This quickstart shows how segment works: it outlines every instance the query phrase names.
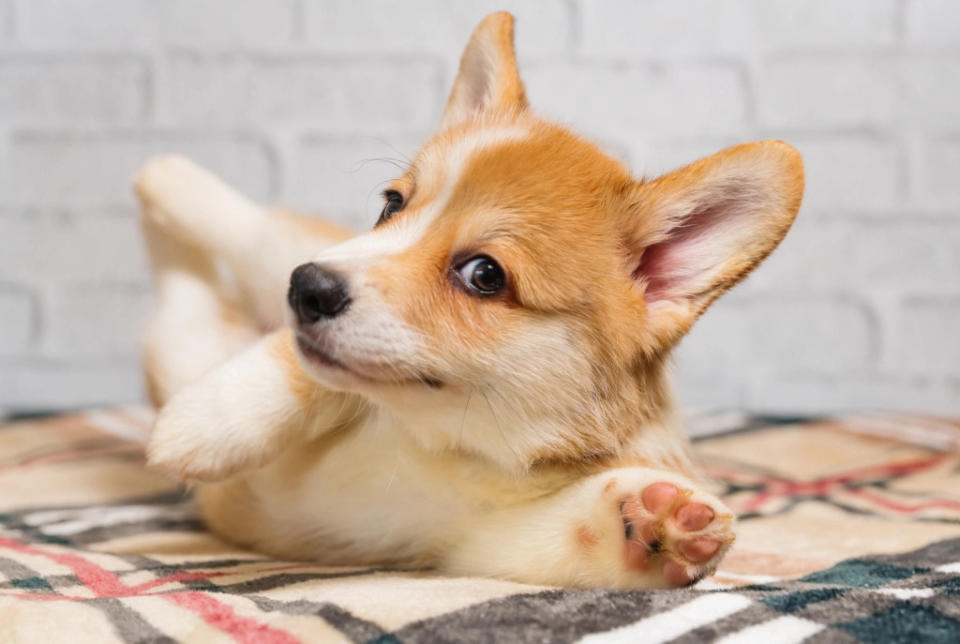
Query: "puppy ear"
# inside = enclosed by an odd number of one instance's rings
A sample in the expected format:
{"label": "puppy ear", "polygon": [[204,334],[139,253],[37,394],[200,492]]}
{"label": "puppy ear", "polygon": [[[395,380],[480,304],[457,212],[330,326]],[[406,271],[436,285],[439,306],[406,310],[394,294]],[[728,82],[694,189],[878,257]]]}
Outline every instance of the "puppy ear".
{"label": "puppy ear", "polygon": [[513,34],[514,17],[509,13],[501,11],[488,15],[475,29],[462,55],[458,75],[455,81],[442,118],[440,128],[445,129],[487,110],[495,109],[520,111],[527,106],[524,87],[520,79],[516,63]]}
{"label": "puppy ear", "polygon": [[789,229],[800,206],[804,184],[803,159],[794,148],[780,141],[770,140],[732,147],[649,182],[636,183],[632,188],[626,230],[629,268],[646,301],[649,330],[657,347],[671,347],[716,298],[743,278],[775,248]]}

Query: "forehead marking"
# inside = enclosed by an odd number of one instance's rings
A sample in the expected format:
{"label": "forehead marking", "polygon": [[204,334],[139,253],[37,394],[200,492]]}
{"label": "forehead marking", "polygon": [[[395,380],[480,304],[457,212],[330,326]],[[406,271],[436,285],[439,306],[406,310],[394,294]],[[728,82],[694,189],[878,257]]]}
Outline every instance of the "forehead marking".
{"label": "forehead marking", "polygon": [[434,216],[445,208],[461,178],[462,173],[472,156],[489,148],[508,142],[520,140],[530,135],[530,131],[526,126],[513,125],[504,127],[486,128],[469,133],[454,141],[443,144],[431,150],[424,160],[420,169],[420,174],[428,177],[441,176],[443,181],[442,187],[438,192],[438,196],[434,201]]}
{"label": "forehead marking", "polygon": [[528,127],[514,125],[507,127],[490,127],[469,133],[453,142],[445,142],[427,152],[420,169],[421,175],[441,178],[443,183],[437,197],[414,214],[400,217],[388,226],[378,228],[326,249],[314,261],[335,264],[344,268],[365,266],[377,258],[406,251],[424,237],[430,226],[444,210],[460,180],[460,176],[472,155],[490,147],[509,141],[519,140],[529,135]]}

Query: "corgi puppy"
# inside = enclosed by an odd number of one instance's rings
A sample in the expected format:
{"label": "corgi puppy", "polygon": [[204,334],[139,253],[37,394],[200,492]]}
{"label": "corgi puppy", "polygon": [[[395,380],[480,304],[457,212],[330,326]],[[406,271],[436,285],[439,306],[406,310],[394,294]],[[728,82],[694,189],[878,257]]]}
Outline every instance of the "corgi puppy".
{"label": "corgi puppy", "polygon": [[759,264],[783,238],[799,209],[804,183],[801,156],[785,142],[764,141],[732,147],[656,179],[639,179],[588,141],[532,113],[515,62],[512,15],[496,12],[480,22],[467,45],[438,130],[384,193],[383,211],[372,230],[354,237],[329,223],[260,208],[204,170],[177,156],[152,159],[135,179],[159,300],[146,339],[145,368],[151,397],[161,407],[147,450],[150,464],[197,484],[197,502],[210,529],[232,542],[279,557],[343,565],[427,565],[451,575],[491,576],[533,584],[634,589],[683,587],[713,572],[735,538],[734,517],[719,499],[703,490],[666,373],[669,353],[711,303]]}

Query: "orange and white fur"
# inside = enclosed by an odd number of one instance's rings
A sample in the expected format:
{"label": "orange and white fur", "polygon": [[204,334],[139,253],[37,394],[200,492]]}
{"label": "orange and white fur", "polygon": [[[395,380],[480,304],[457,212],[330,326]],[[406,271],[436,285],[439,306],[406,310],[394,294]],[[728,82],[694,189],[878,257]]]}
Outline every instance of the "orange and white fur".
{"label": "orange and white fur", "polygon": [[781,141],[737,145],[657,179],[638,179],[591,143],[531,113],[515,63],[512,16],[498,12],[481,21],[468,43],[438,131],[389,188],[382,220],[370,231],[355,237],[329,223],[264,210],[184,158],[163,156],[148,163],[135,180],[160,301],[147,335],[145,363],[152,398],[162,408],[147,449],[150,464],[197,483],[197,499],[209,528],[229,540],[272,555],[338,564],[430,565],[448,574],[498,577],[536,584],[648,588],[684,586],[712,572],[734,539],[734,516],[701,485],[668,380],[667,363],[671,350],[710,303],[765,259],[789,229],[802,199],[803,171],[800,155]]}

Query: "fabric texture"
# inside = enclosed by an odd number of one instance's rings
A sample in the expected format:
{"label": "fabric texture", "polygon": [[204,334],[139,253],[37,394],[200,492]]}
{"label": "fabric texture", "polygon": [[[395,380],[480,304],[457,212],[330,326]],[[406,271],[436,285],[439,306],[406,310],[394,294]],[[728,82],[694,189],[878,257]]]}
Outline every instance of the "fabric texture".
{"label": "fabric texture", "polygon": [[712,415],[691,418],[699,454],[720,493],[741,517],[737,542],[716,575],[689,589],[668,591],[563,590],[486,579],[442,577],[428,570],[338,568],[269,559],[228,545],[205,532],[186,493],[166,478],[144,468],[141,442],[152,419],[149,410],[133,407],[11,422],[0,428],[0,641],[222,641],[261,642],[331,641],[420,642],[473,641],[696,642],[721,638],[735,642],[852,641],[875,642],[960,642],[960,422],[914,415],[863,416],[808,421]]}

